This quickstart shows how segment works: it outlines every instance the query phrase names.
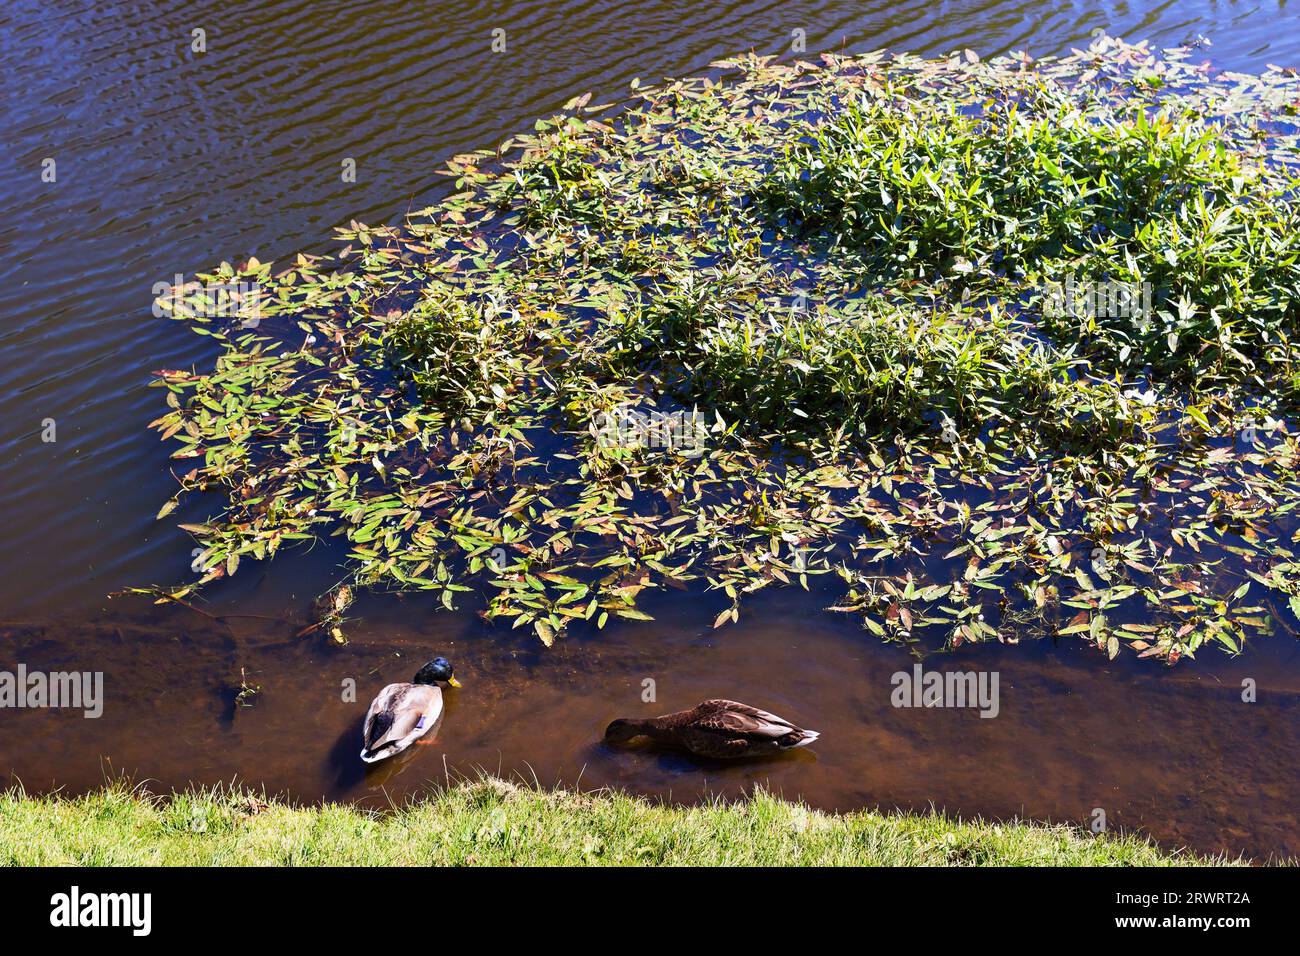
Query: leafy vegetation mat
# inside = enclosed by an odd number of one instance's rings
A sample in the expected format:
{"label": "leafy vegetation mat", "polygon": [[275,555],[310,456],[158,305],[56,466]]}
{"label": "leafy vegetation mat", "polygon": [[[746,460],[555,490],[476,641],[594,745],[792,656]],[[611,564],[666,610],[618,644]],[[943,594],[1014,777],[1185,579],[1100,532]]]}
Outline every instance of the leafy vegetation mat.
{"label": "leafy vegetation mat", "polygon": [[[1125,649],[1174,662],[1210,642],[1237,653],[1251,635],[1294,631],[1300,603],[1295,436],[1287,429],[1300,393],[1296,336],[1300,273],[1294,164],[1300,79],[1285,69],[1250,77],[1193,65],[1188,49],[1157,54],[1104,37],[1064,59],[826,55],[820,65],[748,57],[716,63],[712,76],[668,82],[605,105],[584,94],[529,134],[448,162],[453,194],[398,226],[344,228],[334,255],[223,267],[163,302],[221,350],[213,369],[160,371],[170,409],[153,425],[176,443],[181,497],[206,490],[220,503],[207,520],[182,524],[201,544],[202,580],[157,593],[177,599],[291,543],[341,535],[350,545],[350,580],[326,597],[324,621],[336,638],[355,585],[435,591],[449,607],[473,591],[487,617],[530,628],[548,645],[568,628],[647,618],[637,599],[650,588],[703,586],[729,598],[714,626],[739,620],[745,594],[829,574],[843,584],[834,610],[858,615],[871,633],[925,648],[1036,635],[1079,635],[1113,657]],[[227,287],[235,287],[238,310],[217,308]]]}
{"label": "leafy vegetation mat", "polygon": [[382,815],[340,805],[294,807],[239,791],[204,791],[158,800],[120,786],[76,799],[0,794],[0,865],[726,865],[1210,865],[1229,861],[1162,851],[1136,837],[1097,837],[1069,827],[1019,823],[958,822],[941,815],[824,814],[761,792],[741,803],[674,808],[615,793],[582,794],[522,788],[490,778],[442,789],[428,799]]}

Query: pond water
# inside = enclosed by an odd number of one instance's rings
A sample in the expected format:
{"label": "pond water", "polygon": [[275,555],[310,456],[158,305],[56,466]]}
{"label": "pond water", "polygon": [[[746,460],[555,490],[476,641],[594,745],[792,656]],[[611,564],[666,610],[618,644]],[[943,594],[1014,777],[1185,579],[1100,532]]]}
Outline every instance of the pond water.
{"label": "pond water", "polygon": [[[158,609],[106,596],[125,585],[174,583],[190,575],[191,539],[154,513],[175,487],[165,445],[143,427],[163,409],[148,372],[212,362],[205,340],[150,312],[154,283],[254,254],[267,261],[322,247],[335,224],[391,221],[439,196],[437,169],[448,155],[496,143],[589,88],[612,98],[633,79],[700,73],[712,59],[747,49],[790,56],[792,30],[804,30],[808,51],[896,48],[934,55],[956,49],[1062,54],[1098,29],[1164,46],[1210,37],[1204,56],[1226,70],[1300,64],[1300,8],[1280,3],[991,3],[875,2],[667,4],[565,3],[93,3],[47,6],[18,0],[0,10],[0,127],[7,148],[0,157],[0,344],[1,668],[104,670],[109,703],[98,721],[47,711],[0,711],[0,775],[34,789],[91,787],[118,770],[173,786],[238,778],[299,797],[386,800],[444,779],[445,768],[535,772],[540,781],[611,785],[687,800],[760,782],[826,807],[895,806],[1088,822],[1100,806],[1112,825],[1143,827],[1164,842],[1259,855],[1300,852],[1294,788],[1300,660],[1290,636],[1262,642],[1236,661],[1211,650],[1176,668],[1100,657],[1076,644],[977,648],[926,666],[999,671],[1002,712],[989,721],[970,710],[907,710],[890,706],[890,674],[911,667],[908,655],[819,610],[829,596],[776,591],[747,607],[739,625],[713,633],[714,597],[671,593],[650,606],[658,621],[569,638],[547,653],[530,638],[394,597],[366,599],[345,649],[292,640],[293,625],[240,617],[224,627],[183,609]],[[823,732],[816,748],[770,764],[726,767],[603,749],[598,732],[612,716],[663,712],[716,694],[744,698]],[[390,773],[367,779],[354,762],[357,729],[368,695],[389,679],[406,679],[433,650],[450,654],[465,678],[436,742]],[[211,611],[295,618],[337,577],[337,552],[324,548],[247,570],[209,595]],[[249,708],[232,704],[240,670],[264,688]],[[356,679],[360,703],[341,701],[340,681]],[[1258,681],[1258,702],[1241,702],[1242,678]],[[656,681],[657,702],[641,702],[644,679]],[[56,181],[42,182],[43,160],[55,160]],[[339,175],[345,159],[356,160],[356,182]],[[505,30],[506,51],[491,52],[495,29]],[[203,30],[207,52],[192,52],[193,30]]]}
{"label": "pond water", "polygon": [[[292,625],[233,618],[224,627],[179,607],[143,621],[112,615],[81,625],[4,628],[0,640],[20,647],[29,670],[104,670],[104,710],[97,720],[72,711],[22,710],[5,713],[4,771],[31,791],[90,788],[119,773],[161,789],[238,779],[301,799],[347,799],[385,807],[454,776],[482,770],[550,785],[611,786],[687,802],[712,794],[736,795],[757,784],[823,808],[939,809],[1004,819],[1019,816],[1091,825],[1101,809],[1109,827],[1144,830],[1163,844],[1256,857],[1300,854],[1294,767],[1300,748],[1300,647],[1290,638],[1261,642],[1244,658],[1215,655],[1173,669],[1125,656],[1110,664],[1075,640],[989,647],[925,661],[924,670],[997,673],[997,716],[982,719],[978,709],[894,707],[895,673],[913,673],[910,654],[867,635],[851,620],[821,613],[829,595],[785,590],[757,597],[737,626],[714,632],[700,610],[724,606],[715,596],[689,602],[674,593],[645,603],[655,623],[615,625],[598,635],[572,633],[547,652],[528,633],[487,626],[470,613],[435,613],[423,599],[372,598],[361,602],[348,646],[294,638]],[[601,731],[616,716],[652,716],[723,694],[767,708],[823,734],[813,746],[767,761],[727,763],[604,746]],[[447,710],[437,734],[402,758],[366,769],[357,758],[364,707],[385,682],[408,679],[435,650],[449,656],[464,687],[447,691]],[[1242,702],[1242,680],[1257,681],[1258,700]],[[260,689],[243,707],[235,700],[242,683]]]}

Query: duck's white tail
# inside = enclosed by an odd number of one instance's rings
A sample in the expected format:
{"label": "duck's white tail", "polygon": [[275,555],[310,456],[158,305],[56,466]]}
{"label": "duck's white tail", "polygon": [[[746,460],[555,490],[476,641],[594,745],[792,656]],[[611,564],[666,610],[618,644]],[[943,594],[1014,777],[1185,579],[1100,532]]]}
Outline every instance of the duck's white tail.
{"label": "duck's white tail", "polygon": [[398,751],[389,746],[382,746],[378,751],[372,752],[367,749],[363,749],[360,753],[360,759],[366,763],[374,763],[395,755]]}

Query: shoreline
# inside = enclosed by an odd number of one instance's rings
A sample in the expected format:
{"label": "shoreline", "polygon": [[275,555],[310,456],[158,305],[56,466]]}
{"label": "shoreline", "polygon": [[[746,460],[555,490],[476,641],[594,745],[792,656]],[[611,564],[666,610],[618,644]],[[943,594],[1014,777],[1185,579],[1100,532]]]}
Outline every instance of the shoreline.
{"label": "shoreline", "polygon": [[896,866],[1190,866],[1245,865],[1251,861],[1160,849],[1143,837],[1125,834],[1095,837],[1080,828],[1025,822],[960,821],[942,814],[823,813],[760,790],[741,802],[675,807],[608,790],[592,793],[537,789],[490,777],[453,784],[384,814],[332,803],[311,807],[297,806],[247,790],[218,788],[159,797],[118,784],[78,798],[27,796],[16,790],[0,795],[0,865],[13,866],[409,866],[419,865]]}

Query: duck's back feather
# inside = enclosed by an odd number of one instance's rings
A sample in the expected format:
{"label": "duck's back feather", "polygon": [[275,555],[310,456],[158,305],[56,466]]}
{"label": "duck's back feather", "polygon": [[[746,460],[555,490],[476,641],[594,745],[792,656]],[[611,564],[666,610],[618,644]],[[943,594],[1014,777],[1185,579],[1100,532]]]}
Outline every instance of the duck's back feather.
{"label": "duck's back feather", "polygon": [[657,718],[650,722],[665,739],[674,740],[691,751],[705,756],[725,758],[765,754],[805,746],[817,739],[818,734],[798,727],[782,717],[737,701],[711,698],[691,709]]}
{"label": "duck's back feather", "polygon": [[371,704],[364,725],[362,759],[369,762],[389,757],[406,749],[436,723],[442,709],[441,689],[433,685],[404,683],[394,683],[384,687]]}
{"label": "duck's back feather", "polygon": [[723,699],[712,699],[704,702],[694,709],[698,716],[689,723],[703,730],[714,730],[730,735],[740,735],[758,740],[776,740],[800,728],[782,718],[769,712],[735,701]]}

